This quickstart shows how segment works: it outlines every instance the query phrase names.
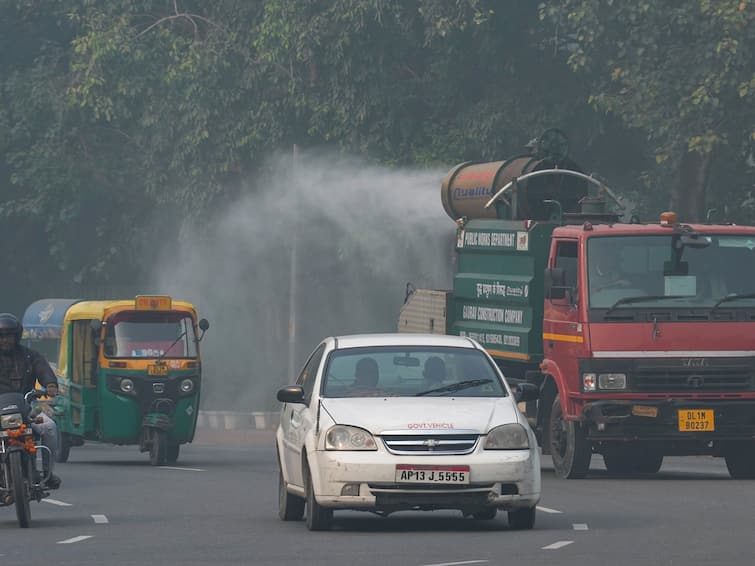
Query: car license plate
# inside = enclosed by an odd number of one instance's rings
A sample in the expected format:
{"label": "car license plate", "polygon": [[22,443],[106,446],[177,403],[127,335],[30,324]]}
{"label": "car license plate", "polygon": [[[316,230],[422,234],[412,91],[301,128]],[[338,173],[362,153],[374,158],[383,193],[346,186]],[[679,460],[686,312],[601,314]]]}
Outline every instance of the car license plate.
{"label": "car license plate", "polygon": [[147,365],[147,371],[148,375],[153,376],[168,376],[168,365]]}
{"label": "car license plate", "polygon": [[678,411],[678,423],[679,431],[686,432],[715,431],[714,412],[712,409],[683,409]]}
{"label": "car license plate", "polygon": [[469,484],[469,466],[416,465],[400,465],[396,465],[395,476],[396,483],[413,484]]}

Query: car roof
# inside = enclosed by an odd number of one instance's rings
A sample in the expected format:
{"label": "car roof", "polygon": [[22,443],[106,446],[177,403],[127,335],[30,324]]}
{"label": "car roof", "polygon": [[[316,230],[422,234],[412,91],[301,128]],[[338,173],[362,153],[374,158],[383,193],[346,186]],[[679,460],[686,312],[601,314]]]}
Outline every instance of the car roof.
{"label": "car roof", "polygon": [[478,345],[469,338],[449,335],[406,333],[373,333],[371,334],[358,334],[335,336],[330,338],[334,343],[335,349],[377,346],[440,346],[480,349]]}

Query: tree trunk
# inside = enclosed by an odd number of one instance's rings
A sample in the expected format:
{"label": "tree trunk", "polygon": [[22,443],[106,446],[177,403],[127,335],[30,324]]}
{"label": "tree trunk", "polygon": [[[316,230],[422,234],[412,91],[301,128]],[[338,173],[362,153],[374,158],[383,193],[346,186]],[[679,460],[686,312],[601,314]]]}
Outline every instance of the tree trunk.
{"label": "tree trunk", "polygon": [[680,165],[677,185],[672,188],[670,202],[671,210],[676,212],[680,222],[704,222],[706,215],[705,205],[706,201],[706,183],[710,160],[710,153],[687,152],[682,158]]}

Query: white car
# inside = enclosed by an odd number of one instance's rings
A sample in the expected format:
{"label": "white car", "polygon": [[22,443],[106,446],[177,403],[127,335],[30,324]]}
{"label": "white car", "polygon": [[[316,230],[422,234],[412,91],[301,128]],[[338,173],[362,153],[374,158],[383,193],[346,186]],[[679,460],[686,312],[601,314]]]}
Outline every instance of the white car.
{"label": "white car", "polygon": [[499,509],[507,511],[511,529],[532,529],[541,487],[539,451],[535,436],[516,403],[537,398],[535,385],[523,384],[516,398],[492,359],[477,342],[464,337],[398,333],[330,337],[321,342],[308,359],[295,384],[279,390],[277,397],[283,403],[276,438],[279,466],[279,516],[284,521],[300,520],[306,511],[306,525],[311,530],[329,529],[336,509],[366,510],[382,515],[401,510],[455,509],[478,520],[492,520]]}

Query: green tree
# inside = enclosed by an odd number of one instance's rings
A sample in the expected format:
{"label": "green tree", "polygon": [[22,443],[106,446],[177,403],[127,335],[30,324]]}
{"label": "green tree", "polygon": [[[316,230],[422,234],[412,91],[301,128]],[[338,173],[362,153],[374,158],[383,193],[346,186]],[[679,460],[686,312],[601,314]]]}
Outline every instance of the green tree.
{"label": "green tree", "polygon": [[[705,219],[707,207],[721,208],[726,184],[737,184],[729,216],[738,210],[752,188],[752,165],[747,165],[747,159],[752,159],[755,136],[755,78],[752,46],[755,42],[753,2],[737,0],[705,0],[658,2],[620,2],[612,0],[565,0],[557,4],[541,4],[541,16],[552,23],[552,42],[572,68],[586,77],[591,86],[590,102],[596,109],[619,117],[626,126],[642,131],[658,165],[645,172],[644,179],[648,188],[668,199],[667,203],[688,221]],[[712,182],[710,174],[719,173]]]}

